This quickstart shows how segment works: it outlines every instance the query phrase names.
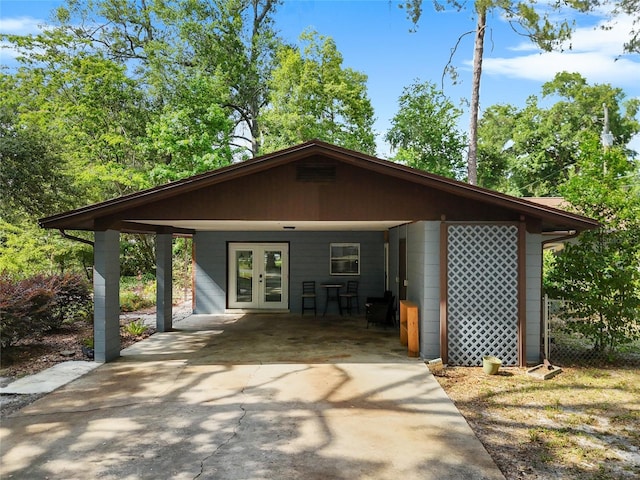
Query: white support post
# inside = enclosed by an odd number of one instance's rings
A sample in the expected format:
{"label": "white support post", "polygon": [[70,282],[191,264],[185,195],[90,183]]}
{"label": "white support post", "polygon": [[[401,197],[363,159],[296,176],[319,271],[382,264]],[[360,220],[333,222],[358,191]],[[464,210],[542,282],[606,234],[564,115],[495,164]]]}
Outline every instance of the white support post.
{"label": "white support post", "polygon": [[172,234],[156,234],[156,278],[157,284],[156,307],[156,327],[158,332],[164,332],[172,330]]}
{"label": "white support post", "polygon": [[95,362],[104,363],[117,359],[120,355],[120,342],[119,319],[120,312],[119,295],[120,262],[119,255],[119,232],[111,230],[95,232],[94,261],[94,356]]}

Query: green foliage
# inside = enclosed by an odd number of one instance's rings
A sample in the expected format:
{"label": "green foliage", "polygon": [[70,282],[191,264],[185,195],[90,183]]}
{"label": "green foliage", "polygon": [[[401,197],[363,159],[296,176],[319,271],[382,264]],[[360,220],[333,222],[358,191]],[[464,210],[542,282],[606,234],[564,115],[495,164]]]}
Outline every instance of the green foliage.
{"label": "green foliage", "polygon": [[[548,3],[529,1],[483,0],[473,2],[473,9],[476,14],[493,12],[500,15],[509,22],[517,33],[527,37],[540,48],[546,51],[550,51],[561,46],[563,42],[570,38],[574,24],[564,16],[557,18],[563,8],[569,7],[583,13],[600,4],[599,0],[572,0]],[[416,27],[422,16],[423,10],[423,0],[406,0],[399,5],[406,10],[408,18]],[[435,11],[444,11],[451,10],[460,11],[468,7],[468,3],[458,0],[434,0],[433,4]],[[638,0],[627,0],[628,4]],[[447,9],[447,5],[452,8]]]}
{"label": "green foliage", "polygon": [[122,234],[120,244],[120,272],[123,277],[138,276],[155,272],[155,246],[153,236],[138,234]]}
{"label": "green foliage", "polygon": [[[559,20],[566,17],[558,15],[567,6],[580,11],[587,11],[598,0],[570,0],[562,2],[538,2],[534,0],[520,1],[490,0],[482,0],[471,3],[475,19],[473,73],[470,101],[470,112],[471,122],[469,132],[469,144],[467,162],[469,183],[476,184],[478,180],[478,129],[480,98],[480,87],[482,71],[482,59],[484,55],[484,38],[487,27],[487,15],[493,13],[507,20],[517,34],[527,37],[541,49],[547,51],[562,47],[563,43],[569,38],[572,32],[573,23],[568,20]],[[422,0],[406,0],[399,5],[406,9],[408,17],[416,27],[422,15]],[[459,0],[433,1],[436,11],[444,11],[447,4],[457,11],[465,10],[469,4]],[[450,61],[444,68],[456,83],[458,77],[457,70]],[[452,58],[457,49],[459,42],[452,50]],[[539,8],[540,3],[544,3],[544,8]]]}
{"label": "green foliage", "polygon": [[149,329],[142,320],[136,320],[126,324],[123,328],[126,333],[133,336],[138,336],[143,334]]}
{"label": "green foliage", "polygon": [[151,181],[156,184],[183,178],[231,164],[232,155],[230,147],[233,124],[228,115],[221,106],[223,96],[214,79],[199,75],[181,81],[182,87],[154,120],[147,125],[147,136],[146,143],[156,156],[164,158],[163,162],[157,163],[150,172]]}
{"label": "green foliage", "polygon": [[27,218],[10,224],[0,219],[0,272],[16,278],[22,278],[30,276],[36,273],[46,273],[50,274],[72,272],[85,274],[91,268],[93,260],[93,252],[90,246],[85,244],[64,240],[57,231],[45,231],[39,228],[33,220]]}
{"label": "green foliage", "polygon": [[24,62],[10,78],[6,95],[1,102],[11,108],[13,118],[12,123],[24,131],[38,133],[49,146],[49,150],[59,164],[48,166],[57,185],[52,192],[55,196],[59,190],[73,192],[65,196],[70,200],[63,205],[53,201],[46,213],[53,213],[62,207],[75,206],[136,190],[149,185],[145,177],[147,162],[139,147],[140,139],[144,136],[149,107],[143,99],[140,86],[126,75],[126,68],[106,59],[99,53],[76,52],[68,36],[59,34],[54,30],[34,37],[11,38],[24,52]]}
{"label": "green foliage", "polygon": [[607,105],[611,129],[617,146],[625,146],[636,133],[640,132],[640,123],[637,118],[640,101],[636,99],[625,99],[624,91],[607,84],[590,86],[579,74],[558,73],[553,81],[543,84],[542,99],[559,99],[548,108],[539,107],[539,98],[533,96],[529,98],[525,107],[521,109],[507,105],[489,106],[479,124],[479,185],[519,196],[559,196],[559,186],[567,179],[570,169],[579,159],[580,144],[597,140],[603,129],[603,104]]}
{"label": "green foliage", "polygon": [[209,106],[215,104],[225,109],[228,119],[240,129],[230,128],[236,137],[233,143],[249,142],[252,156],[258,153],[258,118],[268,96],[267,86],[273,66],[274,53],[280,42],[273,25],[273,15],[280,1],[275,0],[150,0],[143,2],[128,0],[108,0],[84,2],[69,0],[67,7],[58,10],[58,19],[62,25],[62,31],[69,32],[77,41],[100,47],[106,56],[123,65],[135,64],[137,77],[148,87],[145,91],[151,95],[153,104],[161,107],[170,105],[178,92],[184,88],[183,82],[199,76],[222,81],[224,98],[214,97],[199,107],[207,111]]}
{"label": "green foliage", "polygon": [[600,220],[603,226],[598,230],[583,232],[576,243],[570,244],[557,256],[553,268],[546,277],[546,289],[550,294],[568,301],[571,310],[566,315],[571,319],[581,319],[569,322],[569,327],[591,339],[599,351],[614,352],[622,345],[640,338],[640,182],[637,176],[637,166],[630,162],[622,151],[614,149],[604,153],[596,141],[581,145],[578,163],[561,191],[566,199],[581,213]]}
{"label": "green foliage", "polygon": [[416,83],[405,88],[399,99],[399,110],[392,120],[392,126],[385,138],[397,152],[393,160],[425,171],[459,179],[463,177],[466,137],[457,130],[457,123],[462,113],[435,85],[429,82]]}
{"label": "green foliage", "polygon": [[[20,124],[16,110],[0,100],[0,209],[5,220],[17,220],[25,215],[36,216],[51,213],[71,204],[72,190],[65,163],[60,154],[54,146],[55,142],[37,125],[29,124]],[[11,81],[4,75],[0,75],[0,90]]]}
{"label": "green foliage", "polygon": [[273,72],[270,82],[269,106],[261,117],[262,125],[263,151],[267,152],[285,148],[314,138],[371,154],[375,154],[375,140],[372,127],[374,121],[373,110],[366,91],[366,75],[342,66],[343,59],[332,38],[319,35],[313,31],[306,31],[300,38],[305,48],[284,47],[277,53],[278,66]]}
{"label": "green foliage", "polygon": [[150,307],[155,303],[153,301],[140,295],[140,294],[134,291],[125,291],[120,294],[120,308],[122,312],[132,312],[144,309]]}
{"label": "green foliage", "polygon": [[153,306],[156,300],[156,290],[155,277],[151,274],[131,276],[122,276],[120,279],[120,308],[122,312],[131,312],[141,310]]}
{"label": "green foliage", "polygon": [[92,301],[90,291],[86,280],[79,275],[36,276],[20,280],[15,280],[3,273],[0,277],[0,347],[5,348],[26,337],[39,334],[45,331],[58,328],[65,322],[71,322],[88,319],[92,311]]}

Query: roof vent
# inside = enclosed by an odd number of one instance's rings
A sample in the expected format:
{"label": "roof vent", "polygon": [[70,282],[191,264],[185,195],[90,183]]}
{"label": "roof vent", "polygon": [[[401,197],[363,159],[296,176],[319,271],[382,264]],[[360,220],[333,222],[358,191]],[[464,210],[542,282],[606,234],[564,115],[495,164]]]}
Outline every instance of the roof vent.
{"label": "roof vent", "polygon": [[336,178],[336,169],[335,165],[317,164],[306,164],[304,165],[297,165],[296,180],[300,182],[335,182]]}

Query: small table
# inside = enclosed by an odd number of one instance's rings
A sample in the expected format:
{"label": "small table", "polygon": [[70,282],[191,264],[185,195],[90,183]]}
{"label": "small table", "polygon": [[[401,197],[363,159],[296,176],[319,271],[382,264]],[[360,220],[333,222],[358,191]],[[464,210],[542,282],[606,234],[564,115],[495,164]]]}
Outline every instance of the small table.
{"label": "small table", "polygon": [[340,290],[344,285],[344,283],[324,283],[320,286],[326,289],[326,295],[325,306],[323,316],[325,316],[328,308],[329,301],[334,300],[337,302],[340,315],[342,315],[342,311],[340,299],[339,294]]}

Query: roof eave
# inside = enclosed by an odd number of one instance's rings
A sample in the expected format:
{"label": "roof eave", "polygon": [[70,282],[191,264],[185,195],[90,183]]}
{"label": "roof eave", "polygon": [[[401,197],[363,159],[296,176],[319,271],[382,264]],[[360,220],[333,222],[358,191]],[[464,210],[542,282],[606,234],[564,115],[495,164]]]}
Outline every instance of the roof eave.
{"label": "roof eave", "polygon": [[155,201],[167,198],[261,171],[317,154],[376,171],[382,174],[435,188],[439,190],[494,205],[515,210],[521,214],[534,217],[550,224],[555,229],[559,227],[580,230],[597,228],[601,225],[593,219],[497,192],[434,174],[418,170],[393,162],[357,152],[317,140],[313,140],[286,149],[181,180],[44,218],[39,220],[39,225],[44,228],[59,228],[81,230],[101,230],[95,221],[144,204],[151,198]]}

